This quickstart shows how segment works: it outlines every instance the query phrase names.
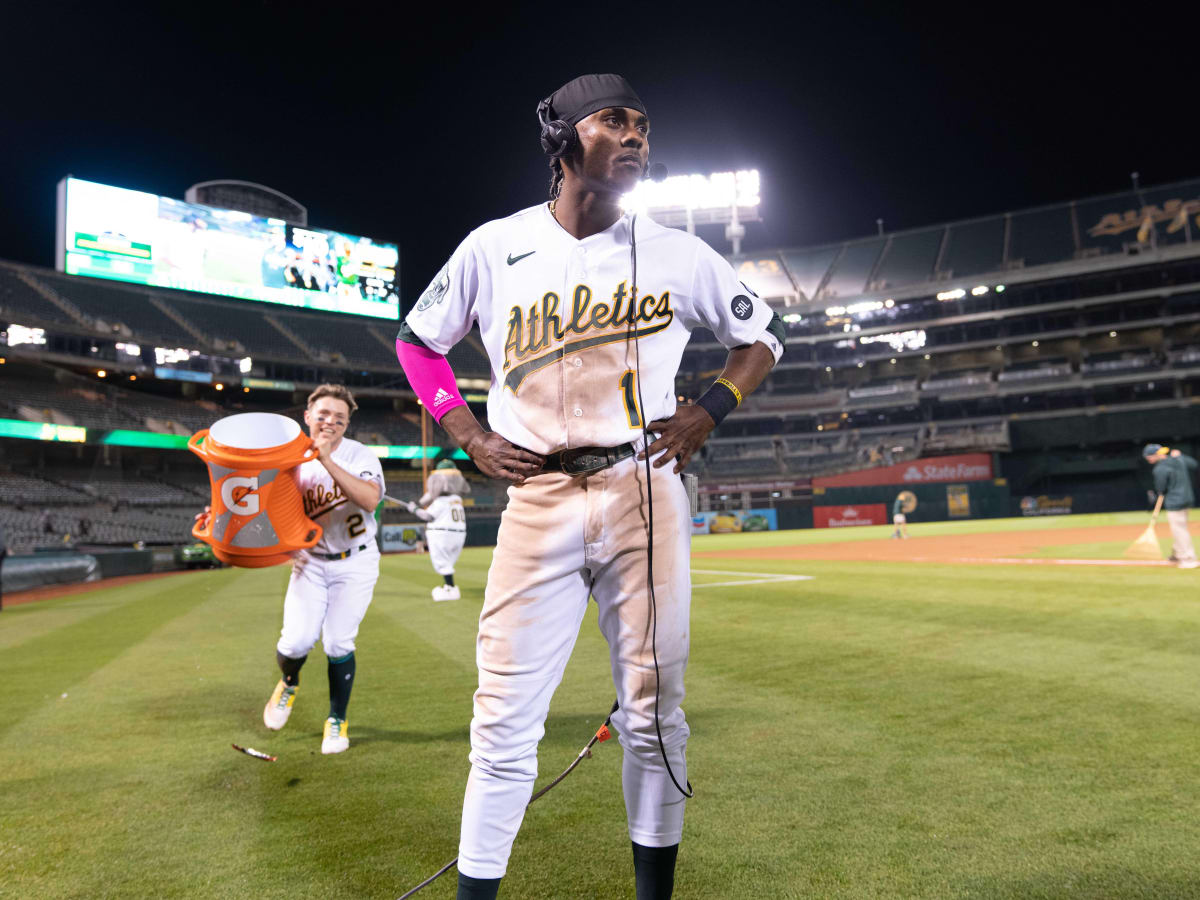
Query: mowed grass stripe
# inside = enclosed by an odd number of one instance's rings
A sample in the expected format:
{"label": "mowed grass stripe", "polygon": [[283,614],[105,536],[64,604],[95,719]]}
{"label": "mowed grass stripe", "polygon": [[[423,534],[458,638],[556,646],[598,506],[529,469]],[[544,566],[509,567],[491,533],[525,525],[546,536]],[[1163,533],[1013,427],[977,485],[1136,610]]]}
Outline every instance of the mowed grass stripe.
{"label": "mowed grass stripe", "polygon": [[[102,583],[80,587],[81,593],[14,605],[6,604],[0,614],[0,651],[4,651],[44,635],[125,604],[140,595],[132,590],[136,587],[148,592],[164,590],[167,583],[177,590],[203,576],[199,573],[182,573],[165,579],[150,579],[139,585],[126,585],[120,588],[106,587]],[[182,583],[172,583],[175,578],[182,579]]]}
{"label": "mowed grass stripe", "polygon": [[[215,589],[211,580],[191,579],[186,590],[165,580],[99,591],[89,597],[105,611],[84,617],[5,649],[2,666],[7,691],[6,715],[0,723],[0,738],[20,723],[22,719],[40,705],[55,702],[77,682],[147,638],[166,623],[213,599]],[[237,570],[229,570],[224,577],[235,580],[242,576]]]}

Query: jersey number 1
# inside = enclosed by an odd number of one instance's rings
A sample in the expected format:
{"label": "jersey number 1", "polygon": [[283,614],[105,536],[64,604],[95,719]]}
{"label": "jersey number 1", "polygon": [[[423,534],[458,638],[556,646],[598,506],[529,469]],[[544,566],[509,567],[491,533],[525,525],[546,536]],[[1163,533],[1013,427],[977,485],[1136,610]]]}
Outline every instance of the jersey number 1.
{"label": "jersey number 1", "polygon": [[631,428],[641,428],[642,422],[636,400],[636,391],[635,376],[633,370],[627,370],[622,375],[619,382],[625,405],[628,420]]}

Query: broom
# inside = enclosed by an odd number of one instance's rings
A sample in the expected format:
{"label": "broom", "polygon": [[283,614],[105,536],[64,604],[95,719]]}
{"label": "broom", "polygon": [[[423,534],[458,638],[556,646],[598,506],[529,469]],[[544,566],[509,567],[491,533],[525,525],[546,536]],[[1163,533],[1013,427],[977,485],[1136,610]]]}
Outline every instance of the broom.
{"label": "broom", "polygon": [[1150,522],[1142,535],[1123,552],[1123,557],[1131,559],[1161,560],[1163,556],[1155,530],[1158,515],[1162,505],[1164,496],[1159,494]]}

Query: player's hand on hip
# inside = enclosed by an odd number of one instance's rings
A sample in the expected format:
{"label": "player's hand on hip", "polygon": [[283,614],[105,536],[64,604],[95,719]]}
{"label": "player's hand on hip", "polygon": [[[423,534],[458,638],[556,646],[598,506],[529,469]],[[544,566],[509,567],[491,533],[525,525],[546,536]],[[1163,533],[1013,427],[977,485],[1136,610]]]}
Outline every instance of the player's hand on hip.
{"label": "player's hand on hip", "polygon": [[490,477],[509,481],[515,484],[523,483],[526,478],[539,474],[544,463],[544,458],[514,445],[500,435],[494,432],[482,432],[473,439],[463,448],[484,474]]}
{"label": "player's hand on hip", "polygon": [[638,460],[645,459],[647,454],[654,459],[654,465],[657,469],[675,460],[674,473],[682,472],[692,456],[705,441],[715,426],[713,418],[701,407],[693,405],[681,405],[669,419],[649,422],[648,430],[659,434],[658,438],[651,443],[647,449],[638,454]]}

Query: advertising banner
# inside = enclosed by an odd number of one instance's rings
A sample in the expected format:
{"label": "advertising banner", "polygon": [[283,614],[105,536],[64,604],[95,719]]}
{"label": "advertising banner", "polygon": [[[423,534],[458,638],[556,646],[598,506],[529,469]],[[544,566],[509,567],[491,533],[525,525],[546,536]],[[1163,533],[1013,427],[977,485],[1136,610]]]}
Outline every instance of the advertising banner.
{"label": "advertising banner", "polygon": [[837,475],[813,478],[813,488],[847,487],[851,486],[914,485],[934,483],[990,480],[993,476],[991,455],[986,453],[974,453],[938,457],[924,458],[894,465],[855,471]]}
{"label": "advertising banner", "polygon": [[949,518],[969,518],[971,514],[969,491],[967,485],[957,484],[946,486],[947,507]]}
{"label": "advertising banner", "polygon": [[778,516],[775,508],[758,508],[732,512],[706,512],[692,517],[692,534],[733,533],[778,530]]}
{"label": "advertising banner", "polygon": [[1070,515],[1073,510],[1073,499],[1070,495],[1056,498],[1041,495],[1039,496],[1024,496],[1020,502],[1020,508],[1023,516]]}
{"label": "advertising banner", "polygon": [[424,543],[424,532],[422,526],[412,525],[404,525],[386,524],[381,526],[382,546],[383,552],[411,552],[417,549],[417,542]]}
{"label": "advertising banner", "polygon": [[890,520],[887,506],[881,502],[873,504],[857,504],[837,506],[813,506],[813,525],[818,528],[829,528],[887,524]]}

